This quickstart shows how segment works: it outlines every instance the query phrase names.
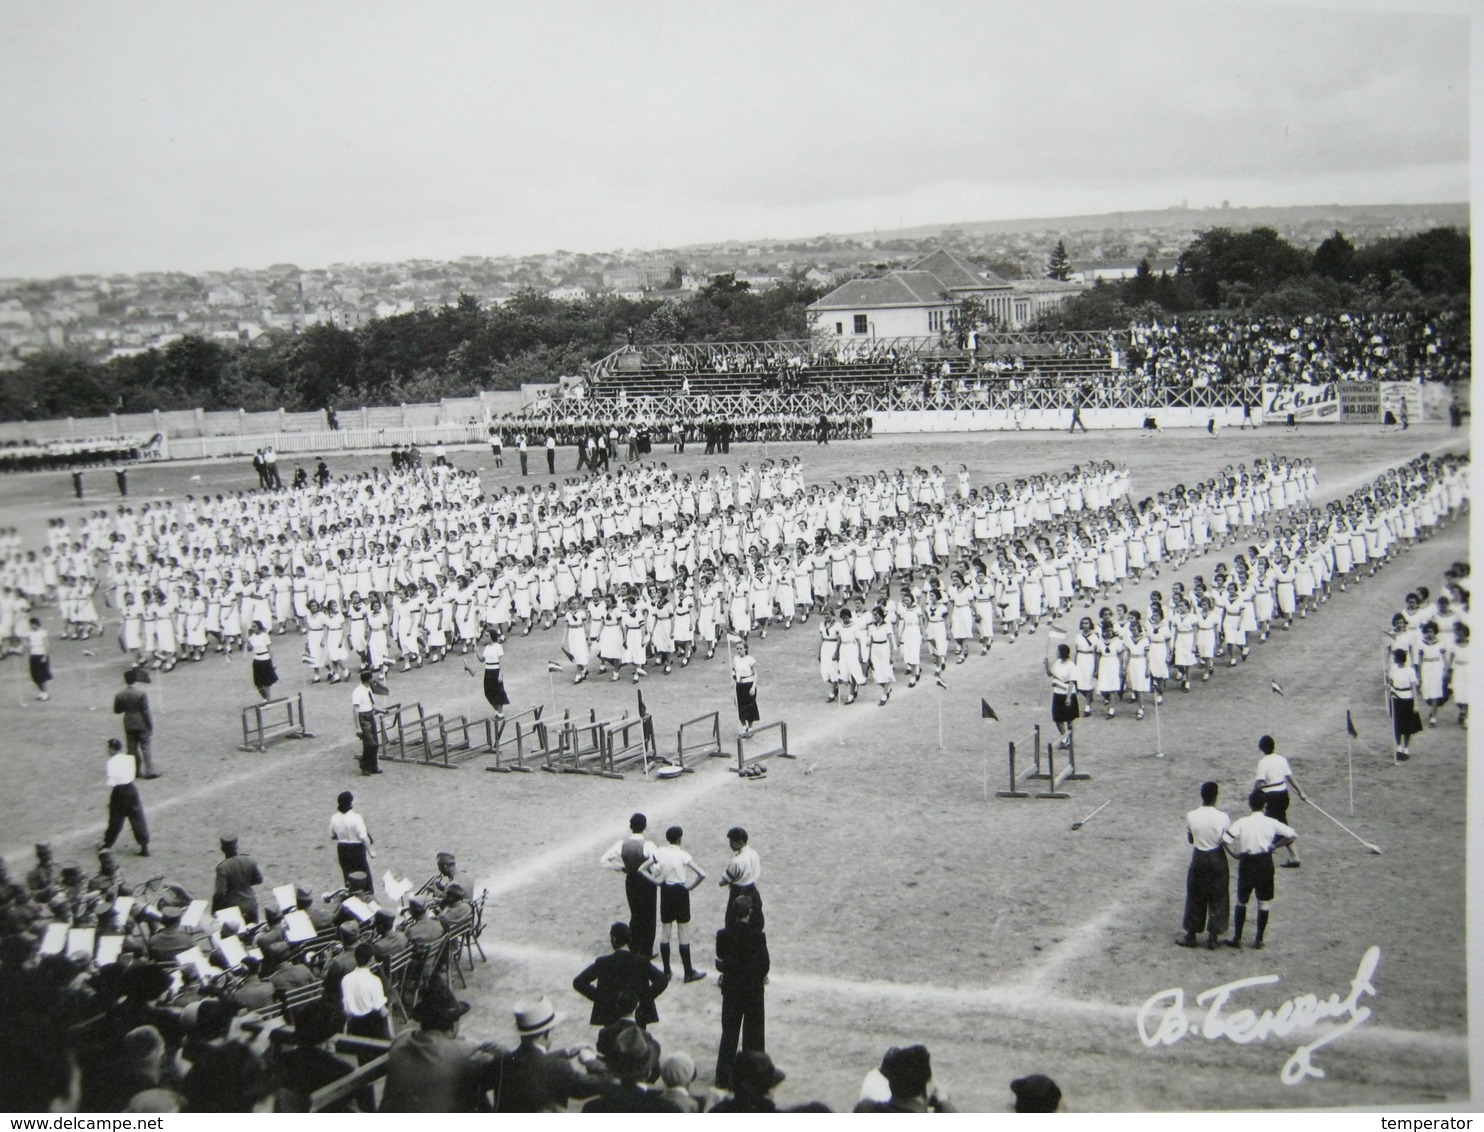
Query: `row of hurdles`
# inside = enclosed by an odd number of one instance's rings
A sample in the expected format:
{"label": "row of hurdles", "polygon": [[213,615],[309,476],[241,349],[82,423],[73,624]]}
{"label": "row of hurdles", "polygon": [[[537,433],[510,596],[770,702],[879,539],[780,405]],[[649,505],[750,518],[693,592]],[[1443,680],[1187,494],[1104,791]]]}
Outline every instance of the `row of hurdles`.
{"label": "row of hurdles", "polygon": [[[734,753],[722,743],[719,712],[709,712],[679,724],[673,751],[659,752],[655,724],[640,696],[638,711],[600,720],[592,708],[585,720],[565,709],[560,720],[546,718],[542,704],[516,714],[478,718],[426,711],[421,703],[395,704],[378,709],[377,724],[381,760],[454,770],[481,756],[494,755],[486,770],[497,773],[541,771],[622,779],[625,771],[656,772],[665,779],[694,771],[697,760],[711,758],[733,759],[732,771],[738,773],[771,757],[796,758],[788,749],[788,728],[784,720],[757,726],[748,737],[737,736]],[[260,752],[279,740],[313,738],[306,726],[302,694],[258,703],[242,709],[243,741],[240,750]]]}

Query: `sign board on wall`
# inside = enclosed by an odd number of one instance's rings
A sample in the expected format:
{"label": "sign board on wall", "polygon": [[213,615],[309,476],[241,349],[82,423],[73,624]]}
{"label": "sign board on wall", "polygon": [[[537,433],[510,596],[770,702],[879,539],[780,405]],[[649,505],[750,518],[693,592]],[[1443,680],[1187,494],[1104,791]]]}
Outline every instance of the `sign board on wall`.
{"label": "sign board on wall", "polygon": [[1401,415],[1397,410],[1400,405],[1405,405],[1406,419],[1412,422],[1421,421],[1424,417],[1422,389],[1420,382],[1380,382],[1380,398],[1383,410],[1390,409],[1401,419]]}
{"label": "sign board on wall", "polygon": [[1366,421],[1379,422],[1381,410],[1381,387],[1379,383],[1364,381],[1347,381],[1338,383],[1338,390],[1342,415],[1346,421],[1356,419]]}
{"label": "sign board on wall", "polygon": [[1336,383],[1280,385],[1266,382],[1263,387],[1264,423],[1284,424],[1291,413],[1296,423],[1336,423],[1340,418],[1341,406]]}

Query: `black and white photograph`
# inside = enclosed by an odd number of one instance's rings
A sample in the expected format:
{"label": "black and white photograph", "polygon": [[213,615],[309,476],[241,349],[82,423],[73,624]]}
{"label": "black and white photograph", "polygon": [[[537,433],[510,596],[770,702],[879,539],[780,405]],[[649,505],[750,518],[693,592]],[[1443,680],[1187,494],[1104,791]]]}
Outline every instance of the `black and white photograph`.
{"label": "black and white photograph", "polygon": [[188,1130],[227,1113],[634,1113],[1197,1113],[1226,1127],[1263,1111],[1374,1129],[1378,1114],[1454,1127],[1479,1105],[1484,952],[1477,869],[1484,788],[1471,774],[1472,89],[1480,28],[1467,0],[1010,0],[413,2],[0,4],[0,969],[0,1112],[102,1115]]}

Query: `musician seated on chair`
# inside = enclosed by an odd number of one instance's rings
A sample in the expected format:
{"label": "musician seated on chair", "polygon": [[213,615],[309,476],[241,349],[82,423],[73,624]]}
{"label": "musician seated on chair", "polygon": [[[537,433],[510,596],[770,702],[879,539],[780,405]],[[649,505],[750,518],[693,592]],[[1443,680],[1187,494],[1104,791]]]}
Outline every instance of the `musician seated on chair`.
{"label": "musician seated on chair", "polygon": [[411,948],[412,944],[405,933],[396,929],[396,913],[386,909],[377,910],[374,920],[376,935],[372,942],[377,962],[389,963]]}
{"label": "musician seated on chair", "polygon": [[454,882],[447,886],[438,915],[438,919],[448,933],[452,934],[472,924],[475,918],[474,906],[467,900],[467,891],[462,883]]}
{"label": "musician seated on chair", "polygon": [[443,851],[436,854],[437,872],[424,886],[424,891],[441,894],[446,893],[447,888],[454,883],[464,883],[466,879],[458,869],[455,856],[452,852]]}

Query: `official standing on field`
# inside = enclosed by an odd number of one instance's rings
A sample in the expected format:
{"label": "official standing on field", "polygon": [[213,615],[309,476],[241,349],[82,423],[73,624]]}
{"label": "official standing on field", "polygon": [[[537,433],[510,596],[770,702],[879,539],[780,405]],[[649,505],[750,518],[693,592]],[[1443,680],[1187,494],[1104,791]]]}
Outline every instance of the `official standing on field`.
{"label": "official standing on field", "polygon": [[1175,942],[1184,947],[1196,947],[1198,933],[1207,932],[1207,949],[1214,949],[1221,933],[1226,929],[1229,909],[1229,867],[1222,837],[1231,823],[1227,814],[1216,808],[1218,784],[1208,780],[1200,786],[1202,806],[1187,813],[1187,838],[1193,849],[1187,875],[1185,908],[1183,920],[1184,934]]}
{"label": "official standing on field", "polygon": [[109,817],[101,848],[111,848],[121,832],[126,819],[139,848],[140,856],[149,857],[149,832],[139,793],[135,781],[137,774],[136,759],[125,752],[122,741],[111,737],[107,742],[108,760],[106,766],[107,783],[110,788]]}
{"label": "official standing on field", "polygon": [[647,960],[654,956],[658,899],[657,883],[649,874],[649,868],[656,859],[656,846],[644,836],[648,818],[642,813],[634,813],[629,820],[630,834],[613,845],[599,861],[604,867],[625,873],[625,892],[630,913],[631,949]]}

